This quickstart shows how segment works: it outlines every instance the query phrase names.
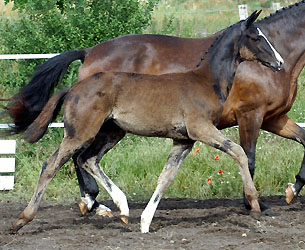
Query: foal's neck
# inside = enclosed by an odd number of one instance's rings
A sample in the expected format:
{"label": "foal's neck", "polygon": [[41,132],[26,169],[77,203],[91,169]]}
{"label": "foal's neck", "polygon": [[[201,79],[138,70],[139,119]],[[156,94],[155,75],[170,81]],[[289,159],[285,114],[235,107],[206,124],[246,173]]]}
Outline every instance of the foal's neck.
{"label": "foal's neck", "polygon": [[200,64],[197,68],[193,70],[193,73],[199,76],[202,81],[206,81],[205,84],[213,85],[213,89],[218,96],[222,104],[224,104],[227,98],[232,87],[233,82],[235,74],[237,67],[241,61],[237,48],[236,43],[233,39],[229,39],[222,36],[208,51],[204,57]]}

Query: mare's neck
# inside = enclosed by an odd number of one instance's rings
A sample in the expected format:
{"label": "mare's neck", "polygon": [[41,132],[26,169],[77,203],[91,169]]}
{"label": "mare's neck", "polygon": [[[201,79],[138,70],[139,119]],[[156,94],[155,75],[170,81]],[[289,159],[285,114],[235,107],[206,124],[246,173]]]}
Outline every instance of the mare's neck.
{"label": "mare's neck", "polygon": [[227,98],[232,87],[233,82],[235,74],[237,67],[240,62],[240,57],[235,45],[234,41],[228,41],[223,37],[211,48],[210,48],[208,52],[204,57],[200,64],[197,68],[193,70],[193,73],[197,75],[204,83],[212,85],[215,92],[218,96],[222,104],[224,104]]}

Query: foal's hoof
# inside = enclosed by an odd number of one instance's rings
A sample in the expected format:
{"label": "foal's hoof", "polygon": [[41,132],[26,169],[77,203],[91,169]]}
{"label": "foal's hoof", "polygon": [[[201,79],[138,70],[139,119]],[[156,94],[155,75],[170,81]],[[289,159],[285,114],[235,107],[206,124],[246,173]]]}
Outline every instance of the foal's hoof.
{"label": "foal's hoof", "polygon": [[18,220],[13,223],[12,222],[12,227],[10,231],[11,234],[16,234],[18,230],[19,230],[23,227],[23,223],[18,219]]}
{"label": "foal's hoof", "polygon": [[250,214],[250,216],[254,218],[256,220],[260,220],[261,216],[261,213],[256,211],[251,211]]}
{"label": "foal's hoof", "polygon": [[292,202],[295,197],[295,193],[293,184],[292,183],[288,183],[285,190],[286,196],[286,203],[289,204]]}
{"label": "foal's hoof", "polygon": [[121,221],[122,221],[127,225],[128,225],[128,221],[129,223],[128,218],[127,216],[122,216],[124,215],[120,216]]}
{"label": "foal's hoof", "polygon": [[79,208],[82,215],[83,216],[85,216],[89,211],[87,204],[81,200],[78,202],[78,204]]}

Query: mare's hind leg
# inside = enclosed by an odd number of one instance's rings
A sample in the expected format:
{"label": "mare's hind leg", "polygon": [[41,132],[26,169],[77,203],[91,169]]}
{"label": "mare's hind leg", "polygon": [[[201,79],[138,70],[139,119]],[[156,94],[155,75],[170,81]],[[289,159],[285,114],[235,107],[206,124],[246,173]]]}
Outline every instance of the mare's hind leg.
{"label": "mare's hind leg", "polygon": [[[244,113],[236,115],[237,117],[239,128],[240,144],[245,152],[248,158],[248,165],[252,180],[253,180],[254,176],[255,168],[256,146],[259,133],[262,124],[263,116],[262,117],[263,112],[259,112],[259,110],[254,110],[251,112]],[[261,210],[263,214],[268,215],[273,214],[272,210],[269,209],[266,205],[261,202],[259,202]],[[246,209],[250,210],[251,207],[244,194],[244,199],[243,199]]]}
{"label": "mare's hind leg", "polygon": [[200,118],[195,115],[191,119],[186,122],[188,135],[191,139],[201,141],[228,154],[239,164],[240,172],[243,183],[245,195],[251,206],[251,212],[253,216],[257,217],[261,212],[260,207],[258,202],[257,193],[252,179],[248,167],[248,159],[242,148],[242,147],[228,139],[212,124],[207,124],[204,118]]}
{"label": "mare's hind leg", "polygon": [[17,231],[29,222],[33,220],[34,217],[37,212],[38,208],[44,193],[48,185],[53,178],[66,161],[83,145],[78,144],[75,140],[64,138],[58,150],[50,157],[43,164],[41,172],[37,186],[35,191],[28,205],[13,224],[13,230]]}
{"label": "mare's hind leg", "polygon": [[[102,157],[112,148],[124,137],[126,133],[116,125],[112,123],[104,125],[96,136],[94,141],[86,150],[81,153],[77,159],[77,164],[84,169],[98,180],[110,195],[117,206],[121,212],[121,218],[123,222],[128,223],[129,210],[126,196],[111,180],[103,171],[100,167],[99,163]],[[111,210],[103,205],[99,205],[97,211],[99,215],[112,217]]]}
{"label": "mare's hind leg", "polygon": [[[78,160],[79,156],[81,155],[82,151],[73,156],[74,163],[79,184],[81,195],[82,196],[81,200],[78,204],[82,215],[84,215],[96,208],[97,208],[97,214],[102,215],[106,215],[102,212],[111,210],[103,205],[101,205],[95,200],[99,192],[99,188],[93,176],[91,175],[79,165]],[[90,153],[91,151],[90,157],[94,156],[94,154],[98,154],[102,149],[107,151],[113,147],[112,145],[108,144],[112,139],[114,133],[119,133],[113,137],[114,141],[117,135],[121,139],[122,134],[120,129],[113,122],[109,121],[103,125],[98,134],[94,143],[90,147]],[[88,154],[88,149],[86,154],[85,152],[80,158],[82,163],[87,160],[83,157],[87,157]]]}
{"label": "mare's hind leg", "polygon": [[[295,140],[301,144],[305,147],[305,130],[300,127],[292,120],[286,115],[276,118],[263,124],[262,128],[268,131],[289,139]],[[305,183],[305,152],[304,157],[302,163],[301,168],[299,172],[296,176],[296,180],[295,184],[289,183],[286,188],[286,202],[289,204],[298,194],[304,185]]]}
{"label": "mare's hind leg", "polygon": [[174,141],[170,154],[161,174],[158,179],[158,183],[156,189],[141,216],[141,233],[148,233],[151,222],[158,205],[160,201],[162,196],[174,179],[180,166],[182,162],[191,150],[193,146],[194,142],[190,140],[183,140],[179,141]]}

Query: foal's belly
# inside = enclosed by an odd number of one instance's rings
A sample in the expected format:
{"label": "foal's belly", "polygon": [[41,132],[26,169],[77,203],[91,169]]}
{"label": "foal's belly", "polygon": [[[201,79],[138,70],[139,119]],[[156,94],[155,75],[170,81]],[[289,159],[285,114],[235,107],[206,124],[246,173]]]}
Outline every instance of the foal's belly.
{"label": "foal's belly", "polygon": [[122,129],[128,133],[131,133],[137,135],[151,137],[163,137],[175,139],[189,139],[186,128],[183,122],[170,123],[158,122],[156,123],[146,122],[140,119],[128,120],[117,119],[113,119],[114,123],[115,123]]}

